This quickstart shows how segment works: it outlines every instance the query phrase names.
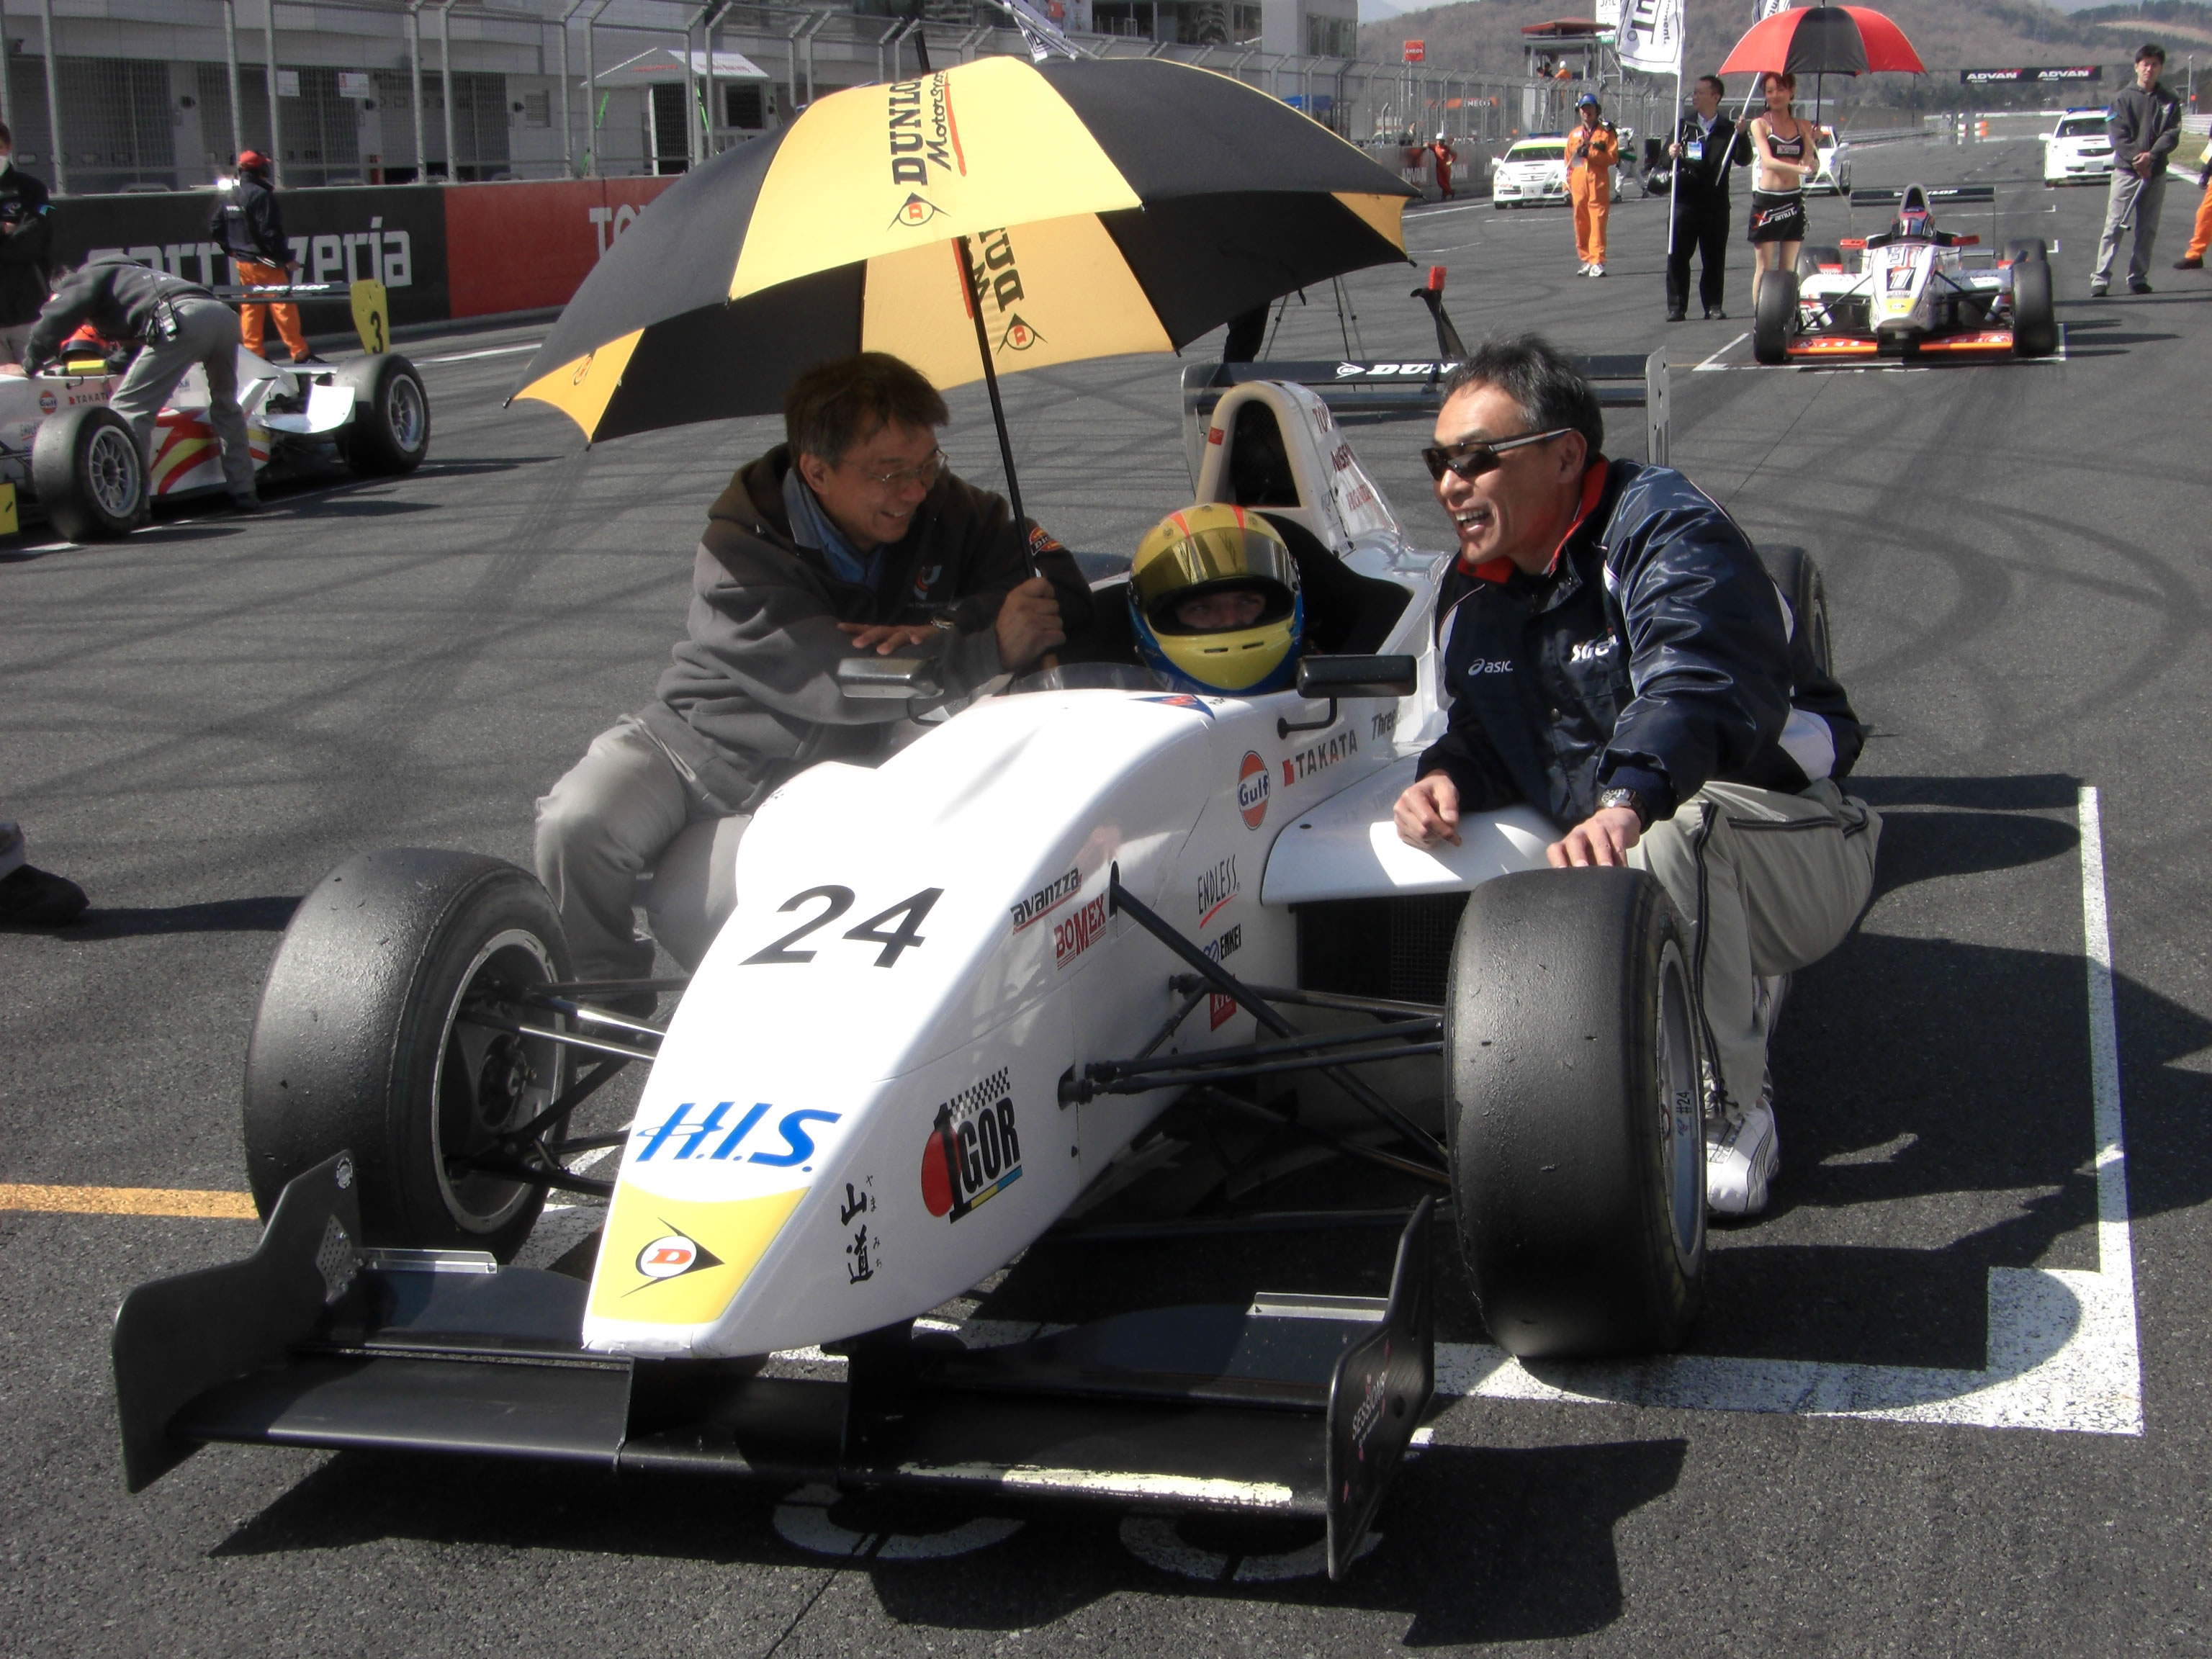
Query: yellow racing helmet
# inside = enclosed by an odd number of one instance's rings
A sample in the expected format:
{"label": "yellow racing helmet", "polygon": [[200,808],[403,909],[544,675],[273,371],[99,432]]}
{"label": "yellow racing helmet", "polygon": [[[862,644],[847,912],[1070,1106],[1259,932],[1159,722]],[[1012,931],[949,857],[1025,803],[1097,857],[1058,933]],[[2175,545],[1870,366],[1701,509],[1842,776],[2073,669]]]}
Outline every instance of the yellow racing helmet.
{"label": "yellow racing helmet", "polygon": [[[1283,537],[1261,516],[1236,506],[1208,502],[1171,513],[1144,537],[1133,557],[1128,588],[1133,631],[1146,663],[1181,690],[1218,695],[1256,695],[1284,689],[1291,684],[1303,629],[1303,602],[1297,565]],[[1197,602],[1235,592],[1256,594],[1263,601],[1255,618],[1240,618],[1226,625],[1194,612]]]}

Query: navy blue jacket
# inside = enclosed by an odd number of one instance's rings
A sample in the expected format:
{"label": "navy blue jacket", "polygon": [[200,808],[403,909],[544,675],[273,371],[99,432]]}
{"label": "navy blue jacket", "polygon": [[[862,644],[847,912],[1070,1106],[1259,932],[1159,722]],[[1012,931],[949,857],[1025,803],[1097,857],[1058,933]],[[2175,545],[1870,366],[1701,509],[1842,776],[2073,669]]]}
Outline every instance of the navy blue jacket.
{"label": "navy blue jacket", "polygon": [[1814,670],[1810,647],[1751,544],[1726,513],[1675,470],[1601,458],[1585,477],[1583,513],[1549,574],[1531,578],[1502,560],[1450,573],[1439,597],[1438,625],[1449,731],[1420,758],[1419,774],[1443,771],[1455,781],[1463,812],[1527,801],[1565,830],[1591,816],[1599,791],[1617,786],[1639,790],[1657,820],[1716,779],[1794,793],[1850,770],[1865,738],[1841,685]]}

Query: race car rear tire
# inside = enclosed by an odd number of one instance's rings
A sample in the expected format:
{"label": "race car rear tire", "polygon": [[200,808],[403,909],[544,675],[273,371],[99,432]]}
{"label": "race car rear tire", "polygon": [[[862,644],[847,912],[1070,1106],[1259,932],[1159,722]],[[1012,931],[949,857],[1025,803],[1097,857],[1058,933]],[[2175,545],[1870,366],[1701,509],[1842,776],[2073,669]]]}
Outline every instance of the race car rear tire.
{"label": "race car rear tire", "polygon": [[465,1007],[483,998],[570,977],[568,950],[552,901],[532,874],[492,858],[448,850],[398,849],[357,855],[332,872],[303,900],[287,928],[264,981],[245,1068],[244,1126],[248,1179],[258,1211],[266,1218],[289,1179],[343,1150],[356,1163],[365,1242],[375,1246],[479,1249],[508,1261],[528,1237],[544,1202],[544,1188],[459,1167],[451,1160],[488,1150],[497,1132],[519,1127],[543,1111],[565,1085],[564,1048],[542,1038],[517,1037],[467,1020]]}
{"label": "race car rear tire", "polygon": [[33,445],[31,475],[33,490],[58,535],[69,541],[81,543],[126,536],[144,515],[147,469],[130,423],[103,404],[86,404],[58,412],[39,425]]}
{"label": "race car rear tire", "polygon": [[1705,1255],[1705,1157],[1699,1038],[1685,932],[1662,889],[1642,871],[1595,869],[1511,873],[1474,888],[1463,911],[1449,974],[1444,1058],[1449,1089],[1450,1168],[1460,1243],[1473,1290],[1493,1341],[1520,1358],[1577,1358],[1665,1352],[1679,1346],[1697,1309]]}
{"label": "race car rear tire", "polygon": [[339,441],[343,458],[353,471],[367,476],[401,475],[414,471],[427,455],[431,428],[428,398],[418,373],[404,356],[386,352],[345,362],[337,371],[337,383],[352,388],[356,401],[354,419],[340,430]]}
{"label": "race car rear tire", "polygon": [[1796,271],[1776,269],[1766,271],[1760,280],[1753,323],[1753,343],[1755,360],[1765,366],[1786,363],[1788,339],[1797,325],[1798,281]]}
{"label": "race car rear tire", "polygon": [[1793,545],[1759,545],[1756,550],[1790,608],[1793,637],[1805,639],[1817,671],[1824,678],[1833,678],[1832,657],[1824,585],[1818,566],[1804,548]]}
{"label": "race car rear tire", "polygon": [[2014,264],[2012,270],[2012,302],[2014,315],[2014,343],[2016,356],[2030,358],[2049,356],[2057,346],[2051,267],[2046,261],[2031,261]]}
{"label": "race car rear tire", "polygon": [[2017,264],[2028,262],[2048,263],[2047,245],[2040,239],[2016,239],[2007,242],[2002,258],[2007,264]]}
{"label": "race car rear tire", "polygon": [[1796,273],[1802,278],[1820,275],[1824,263],[1838,270],[1842,270],[1843,254],[1839,246],[1802,246],[1796,263]]}

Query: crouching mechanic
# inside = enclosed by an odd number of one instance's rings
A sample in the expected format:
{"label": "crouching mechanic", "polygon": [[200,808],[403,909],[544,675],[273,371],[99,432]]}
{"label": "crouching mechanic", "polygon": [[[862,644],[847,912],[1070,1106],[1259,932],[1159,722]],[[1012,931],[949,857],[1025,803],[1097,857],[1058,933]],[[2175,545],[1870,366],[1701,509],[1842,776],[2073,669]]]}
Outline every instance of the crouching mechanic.
{"label": "crouching mechanic", "polygon": [[[608,730],[537,805],[535,867],[557,906],[580,978],[633,981],[650,975],[654,945],[635,932],[632,909],[641,873],[654,869],[648,908],[653,933],[686,967],[695,967],[735,906],[733,860],[750,814],[783,781],[814,762],[882,755],[910,713],[907,700],[848,698],[836,679],[837,663],[860,651],[925,656],[949,700],[1030,665],[1089,621],[1089,591],[1072,558],[1034,523],[1017,527],[1006,501],[951,475],[935,435],[950,417],[941,397],[917,370],[885,353],[866,353],[811,368],[793,381],[784,403],[787,441],[739,470],[714,503],[696,552],[688,624],[650,703]],[[654,998],[641,991],[612,1000],[635,1012],[649,1012]]]}
{"label": "crouching mechanic", "polygon": [[1460,815],[1526,800],[1565,831],[1547,852],[1554,866],[1632,865],[1657,878],[1686,924],[1712,1073],[1707,1123],[1709,1207],[1724,1216],[1763,1211],[1779,1156],[1765,1051],[1783,975],[1813,963],[1841,943],[1871,895],[1881,819],[1839,788],[1864,740],[1841,685],[1818,673],[1757,553],[1727,514],[1674,470],[1601,456],[1602,415],[1590,386],[1549,344],[1534,337],[1483,346],[1453,375],[1426,459],[1461,551],[1439,598],[1438,625],[1449,723],[1395,808],[1400,836],[1418,847],[1456,841]]}
{"label": "crouching mechanic", "polygon": [[250,512],[257,504],[249,434],[237,397],[237,322],[234,313],[203,286],[112,254],[94,258],[58,280],[30,334],[21,366],[33,374],[60,356],[64,340],[86,324],[106,339],[134,343],[138,349],[108,406],[131,424],[150,473],[156,418],[173,390],[195,364],[204,367],[209,393],[208,420],[220,441],[225,481],[234,507]]}

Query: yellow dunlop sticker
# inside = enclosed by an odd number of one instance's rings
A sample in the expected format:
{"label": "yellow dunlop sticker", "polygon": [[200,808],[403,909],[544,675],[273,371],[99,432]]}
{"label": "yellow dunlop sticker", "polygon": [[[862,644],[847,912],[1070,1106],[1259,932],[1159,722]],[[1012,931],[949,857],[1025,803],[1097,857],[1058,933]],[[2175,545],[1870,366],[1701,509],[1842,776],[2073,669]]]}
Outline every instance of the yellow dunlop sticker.
{"label": "yellow dunlop sticker", "polygon": [[711,1322],[720,1315],[809,1189],[803,1188],[755,1197],[713,1203],[665,1199],[625,1182],[617,1189],[592,1283],[590,1310],[594,1318],[691,1326]]}

